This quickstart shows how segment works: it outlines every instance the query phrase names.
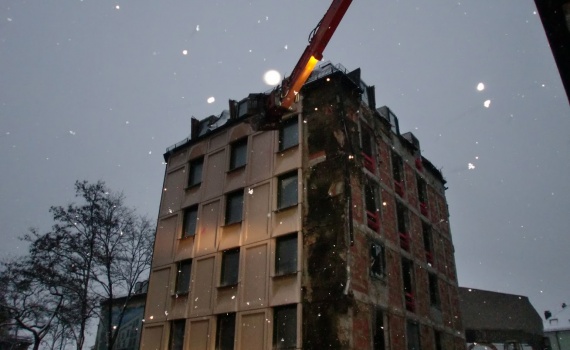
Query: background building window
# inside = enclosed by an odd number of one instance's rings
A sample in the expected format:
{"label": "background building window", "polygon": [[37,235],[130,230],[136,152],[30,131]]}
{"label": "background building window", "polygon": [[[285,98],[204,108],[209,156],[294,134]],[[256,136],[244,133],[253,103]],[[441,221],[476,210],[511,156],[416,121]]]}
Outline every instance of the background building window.
{"label": "background building window", "polygon": [[216,346],[216,350],[234,350],[235,334],[235,313],[228,313],[226,314],[222,314],[217,316]]}
{"label": "background building window", "polygon": [[226,218],[225,223],[230,224],[242,221],[243,209],[243,190],[239,190],[241,191],[234,192],[227,195],[226,210]]}
{"label": "background building window", "polygon": [[408,211],[404,204],[397,202],[396,206],[397,222],[397,227],[400,239],[400,245],[403,250],[410,251],[410,245],[411,239],[408,230]]}
{"label": "background building window", "polygon": [[297,271],[297,233],[292,235],[288,235],[283,237],[277,238],[276,243],[275,271],[275,275],[282,275],[296,273]]}
{"label": "background building window", "polygon": [[435,307],[439,307],[440,305],[440,299],[438,283],[438,279],[436,275],[432,273],[429,273],[429,285],[430,305],[431,305]]}
{"label": "background building window", "polygon": [[204,158],[203,157],[190,161],[189,170],[188,187],[196,186],[200,184],[202,181],[202,174]]}
{"label": "background building window", "polygon": [[414,269],[412,261],[405,258],[401,259],[402,267],[403,289],[405,301],[406,310],[413,312],[415,311],[415,300],[413,284],[414,284],[414,280],[413,269]]}
{"label": "background building window", "polygon": [[182,350],[184,345],[184,341],[185,325],[186,321],[183,319],[181,320],[176,320],[171,322],[170,339],[169,346],[169,350]]}
{"label": "background building window", "polygon": [[369,170],[370,172],[375,173],[376,167],[376,162],[375,158],[376,154],[375,149],[375,141],[370,130],[367,126],[361,125],[361,143],[362,153],[364,160],[364,164],[365,168]]}
{"label": "background building window", "polygon": [[298,119],[297,115],[285,121],[279,131],[279,151],[282,151],[297,145],[299,142]]}
{"label": "background building window", "polygon": [[192,261],[191,259],[182,261],[178,262],[178,267],[176,279],[176,286],[175,290],[176,294],[186,294],[189,292],[190,288],[191,275]]}
{"label": "background building window", "polygon": [[391,153],[392,163],[392,170],[394,181],[403,183],[404,178],[403,169],[403,162],[401,156],[394,152]]}
{"label": "background building window", "polygon": [[231,145],[230,166],[230,170],[231,170],[245,166],[247,162],[247,138],[244,138],[234,143]]}
{"label": "background building window", "polygon": [[234,249],[223,252],[222,257],[221,277],[220,284],[222,286],[226,286],[235,285],[238,283],[239,263],[239,249]]}
{"label": "background building window", "polygon": [[381,279],[385,277],[386,273],[386,267],[385,254],[384,247],[380,244],[375,243],[371,243],[370,248],[370,276]]}
{"label": "background building window", "polygon": [[435,346],[435,350],[443,350],[442,343],[442,334],[440,331],[434,330]]}
{"label": "background building window", "polygon": [[275,349],[296,349],[297,319],[297,309],[296,305],[289,305],[287,306],[278,307],[274,309],[274,321],[273,344]]}
{"label": "background building window", "polygon": [[297,171],[283,175],[278,178],[278,203],[277,205],[278,209],[281,209],[297,205],[298,201],[298,178]]}
{"label": "background building window", "polygon": [[433,243],[432,230],[430,225],[424,222],[422,222],[422,230],[423,240],[427,263],[431,266],[434,264],[434,254]]}
{"label": "background building window", "polygon": [[192,207],[188,208],[184,211],[183,234],[183,238],[193,236],[196,234],[196,233],[198,209],[197,205]]}
{"label": "background building window", "polygon": [[382,311],[377,309],[374,315],[373,326],[373,332],[374,330],[373,339],[373,350],[385,350],[385,334],[384,315]]}
{"label": "background building window", "polygon": [[367,222],[368,227],[376,231],[379,229],[380,225],[379,205],[378,204],[380,199],[378,190],[377,185],[370,180],[364,185],[365,195],[365,203]]}

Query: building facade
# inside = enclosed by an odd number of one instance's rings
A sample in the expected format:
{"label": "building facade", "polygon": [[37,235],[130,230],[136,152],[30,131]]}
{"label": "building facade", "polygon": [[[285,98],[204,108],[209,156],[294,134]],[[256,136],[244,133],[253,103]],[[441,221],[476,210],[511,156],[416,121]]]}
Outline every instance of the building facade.
{"label": "building facade", "polygon": [[191,137],[169,148],[165,154],[166,166],[141,345],[142,349],[443,349],[465,349],[465,343],[460,314],[453,245],[449,228],[444,179],[441,174],[420,152],[419,141],[410,133],[400,135],[396,116],[386,107],[376,109],[374,91],[360,79],[360,69],[349,73],[341,66],[326,64],[316,69],[301,91],[292,111],[284,116],[275,129],[268,130],[260,106],[265,94],[253,94],[238,103],[230,100],[230,111],[192,123]]}

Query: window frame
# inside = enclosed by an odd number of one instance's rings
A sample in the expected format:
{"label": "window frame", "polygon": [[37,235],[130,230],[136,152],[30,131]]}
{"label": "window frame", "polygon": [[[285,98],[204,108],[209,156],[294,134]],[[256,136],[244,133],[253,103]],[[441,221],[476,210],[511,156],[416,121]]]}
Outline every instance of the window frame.
{"label": "window frame", "polygon": [[[236,312],[231,312],[233,313],[229,313],[221,314],[217,315],[216,326],[216,331],[215,350],[232,350],[235,348],[236,334]],[[228,324],[225,324],[224,321],[230,321],[229,325],[233,325],[231,341],[232,344],[231,347],[226,347],[227,343],[226,342],[230,339],[226,340],[226,339],[222,340],[222,337],[227,334],[221,332],[228,329],[224,329],[223,325],[228,326]]]}
{"label": "window frame", "polygon": [[441,299],[439,291],[439,280],[436,274],[432,272],[428,273],[428,288],[429,292],[430,306],[437,308],[440,308],[441,304]]}
{"label": "window frame", "polygon": [[[191,188],[200,186],[202,182],[203,178],[204,162],[204,155],[199,157],[195,158],[189,162],[188,169],[188,173],[187,188]],[[198,168],[197,165],[199,165],[199,175],[198,177],[194,171]]]}
{"label": "window frame", "polygon": [[[276,307],[273,310],[273,349],[297,349],[297,328],[298,324],[297,309],[297,304],[289,304]],[[285,319],[279,319],[279,316],[284,314],[285,318],[294,315],[294,325],[292,328],[290,324],[285,325],[284,328],[277,328],[284,323]],[[285,335],[282,333],[288,330],[293,330],[294,334]],[[280,339],[287,339],[287,344],[280,344]]]}
{"label": "window frame", "polygon": [[[275,257],[274,272],[275,276],[284,276],[298,273],[298,233],[291,234],[285,235],[275,238]],[[292,244],[288,247],[294,247],[294,259],[288,259],[291,257],[288,253],[290,252],[280,252],[280,246],[284,244]],[[282,259],[281,253],[286,254],[285,259]]]}
{"label": "window frame", "polygon": [[[420,350],[422,349],[421,342],[421,332],[420,325],[416,322],[410,321],[412,320],[407,320],[406,325],[406,346],[407,350]],[[416,344],[412,344],[410,340],[414,339]],[[412,347],[413,345],[417,345],[417,347]]]}
{"label": "window frame", "polygon": [[[219,286],[222,287],[236,286],[239,282],[240,255],[240,248],[235,248],[233,249],[229,249],[222,252],[221,259],[220,273]],[[227,264],[234,262],[236,266],[230,270]]]}
{"label": "window frame", "polygon": [[[300,136],[298,114],[291,117],[283,120],[282,121],[279,129],[278,142],[278,151],[283,152],[299,145],[299,140]],[[292,140],[296,134],[296,140]]]}
{"label": "window frame", "polygon": [[[370,244],[369,256],[370,260],[369,269],[369,275],[373,278],[381,280],[385,279],[387,275],[387,271],[385,251],[385,247],[382,243],[372,242]],[[378,272],[374,271],[377,269],[379,270]],[[377,268],[374,267],[377,266]]]}
{"label": "window frame", "polygon": [[[226,194],[225,209],[225,225],[229,225],[239,223],[243,221],[244,198],[244,189],[239,190],[235,191]],[[239,214],[233,211],[238,209],[235,207],[231,204],[235,204],[234,201],[237,203],[241,202],[241,205],[239,207]]]}
{"label": "window frame", "polygon": [[[181,260],[181,261],[177,262],[177,267],[175,283],[175,289],[174,291],[176,295],[182,295],[189,294],[191,289],[190,287],[192,276],[192,259]],[[187,278],[181,279],[182,273],[184,272],[183,268],[187,268]],[[186,286],[182,286],[183,281],[187,280]]]}
{"label": "window frame", "polygon": [[[186,238],[193,237],[197,234],[198,220],[198,205],[194,205],[184,209],[183,215],[183,219],[182,230],[181,238]],[[195,213],[195,217],[194,215],[189,223],[188,219],[188,215],[191,213]],[[189,225],[193,226],[193,232],[189,235],[188,232]]]}
{"label": "window frame", "polygon": [[[277,181],[277,202],[276,206],[278,211],[297,206],[299,202],[299,192],[298,188],[299,182],[299,177],[298,172],[295,168],[295,170],[278,176]],[[285,188],[283,185],[284,181],[295,178],[294,184],[295,196],[294,200],[290,199],[285,200],[283,195]]]}
{"label": "window frame", "polygon": [[[248,141],[248,137],[244,137],[240,139],[231,143],[230,146],[230,155],[228,171],[231,171],[243,168],[247,165],[247,160],[248,151],[247,153]],[[237,163],[235,162],[241,158],[240,156],[244,157],[243,158],[243,163]],[[240,153],[243,152],[243,154]]]}
{"label": "window frame", "polygon": [[[186,319],[179,319],[170,321],[170,336],[168,350],[183,350],[184,346],[185,334]],[[175,336],[181,336],[181,338],[175,338]]]}

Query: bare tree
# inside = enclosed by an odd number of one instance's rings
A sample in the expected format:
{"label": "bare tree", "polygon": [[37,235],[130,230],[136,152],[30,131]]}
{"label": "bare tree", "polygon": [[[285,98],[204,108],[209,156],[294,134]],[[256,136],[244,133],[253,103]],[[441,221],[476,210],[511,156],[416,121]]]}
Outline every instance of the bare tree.
{"label": "bare tree", "polygon": [[[148,219],[136,215],[135,211],[125,206],[123,194],[112,193],[102,181],[92,184],[84,181],[75,183],[76,196],[83,201],[79,204],[72,203],[65,207],[55,206],[50,209],[55,223],[50,232],[43,234],[32,231],[25,239],[30,242],[30,256],[33,267],[42,277],[42,283],[47,288],[59,288],[66,301],[58,314],[58,320],[67,333],[72,335],[78,350],[83,348],[89,322],[98,315],[107,314],[109,321],[106,325],[106,341],[107,349],[113,349],[117,334],[116,330],[120,328],[126,303],[120,307],[117,316],[113,317],[115,307],[113,300],[120,296],[126,298],[127,302],[133,294],[136,282],[144,280],[150,267],[154,228]],[[102,300],[107,300],[105,312],[99,312],[98,308]]]}
{"label": "bare tree", "polygon": [[3,262],[0,277],[0,283],[2,290],[2,298],[0,305],[4,318],[1,326],[5,329],[13,329],[22,330],[30,335],[33,340],[33,349],[37,350],[55,322],[57,316],[61,309],[64,302],[64,298],[60,291],[54,287],[46,288],[33,270],[29,270],[31,265],[28,260],[15,261]]}

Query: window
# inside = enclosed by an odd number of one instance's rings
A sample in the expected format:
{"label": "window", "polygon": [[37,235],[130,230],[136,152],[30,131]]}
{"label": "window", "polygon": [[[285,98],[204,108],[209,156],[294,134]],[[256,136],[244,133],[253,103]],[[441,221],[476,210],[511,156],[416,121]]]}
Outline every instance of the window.
{"label": "window", "polygon": [[377,185],[373,181],[369,180],[364,186],[365,194],[365,202],[367,222],[368,227],[376,231],[378,230],[380,225],[379,210],[379,197]]}
{"label": "window", "polygon": [[403,169],[403,164],[401,156],[394,152],[392,152],[392,169],[394,181],[399,182],[403,182],[404,178]]}
{"label": "window", "polygon": [[183,232],[182,238],[193,236],[196,234],[197,221],[198,209],[197,205],[192,207],[188,208],[184,211]]}
{"label": "window", "polygon": [[406,310],[414,312],[415,310],[415,300],[413,288],[413,283],[414,278],[413,273],[413,261],[403,258],[402,259],[402,267],[403,287],[405,302]]}
{"label": "window", "polygon": [[385,350],[385,336],[384,315],[381,310],[377,309],[374,315],[373,326],[373,350]]}
{"label": "window", "polygon": [[403,250],[410,251],[410,243],[411,239],[408,230],[408,214],[407,209],[401,202],[397,202],[396,208],[397,216],[397,228],[399,233],[400,241],[400,245]]}
{"label": "window", "polygon": [[277,208],[282,209],[297,205],[298,201],[298,178],[297,171],[283,175],[278,178],[278,199]]}
{"label": "window", "polygon": [[228,313],[224,314],[218,315],[217,320],[216,343],[216,350],[234,350],[235,334],[235,313]]}
{"label": "window", "polygon": [[247,161],[247,137],[235,142],[231,146],[230,165],[229,170],[237,169],[246,165]]}
{"label": "window", "polygon": [[380,244],[375,243],[371,243],[370,248],[370,276],[381,279],[385,277],[386,273],[385,248]]}
{"label": "window", "polygon": [[176,320],[171,322],[170,338],[169,346],[169,350],[182,350],[184,345],[185,319],[180,320]]}
{"label": "window", "polygon": [[440,305],[440,298],[438,284],[438,279],[436,275],[432,273],[429,273],[429,278],[428,276],[429,284],[430,305],[437,307],[441,306]]}
{"label": "window", "polygon": [[297,317],[297,309],[296,305],[289,305],[287,306],[278,307],[274,309],[274,321],[273,344],[276,349],[296,349]]}
{"label": "window", "polygon": [[234,223],[241,222],[243,213],[243,189],[238,191],[234,192],[227,195],[226,208],[226,219],[225,221],[226,225]]}
{"label": "window", "polygon": [[277,237],[276,243],[275,266],[275,275],[283,275],[295,273],[297,272],[297,234],[293,234],[278,238]]}
{"label": "window", "polygon": [[376,168],[375,153],[374,148],[375,150],[374,143],[375,141],[368,127],[363,125],[361,127],[361,143],[362,153],[364,160],[364,164],[365,168],[369,170],[370,172],[375,173]]}
{"label": "window", "polygon": [[435,350],[443,350],[442,343],[442,334],[440,331],[434,330],[435,346]]}
{"label": "window", "polygon": [[431,227],[428,223],[422,222],[422,226],[423,240],[427,263],[431,266],[434,264],[434,259],[433,240]]}
{"label": "window", "polygon": [[222,286],[229,286],[238,284],[239,260],[239,249],[234,249],[223,252],[222,257],[221,277],[220,284]]}
{"label": "window", "polygon": [[420,207],[420,211],[423,215],[427,216],[428,212],[428,203],[427,186],[426,181],[422,178],[418,176],[417,175],[417,180],[418,196]]}
{"label": "window", "polygon": [[283,151],[297,145],[299,142],[298,119],[297,115],[293,117],[283,122],[283,123],[279,132],[279,148],[278,146],[279,151]]}
{"label": "window", "polygon": [[202,157],[201,157],[190,162],[189,170],[188,187],[197,186],[202,183],[202,174],[204,158]]}
{"label": "window", "polygon": [[410,350],[421,350],[420,336],[419,329],[419,325],[416,323],[409,321],[407,323],[407,349]]}
{"label": "window", "polygon": [[176,294],[186,294],[189,292],[190,288],[191,276],[192,260],[185,260],[178,263],[178,267],[176,279],[176,285],[175,290]]}

